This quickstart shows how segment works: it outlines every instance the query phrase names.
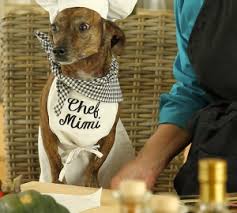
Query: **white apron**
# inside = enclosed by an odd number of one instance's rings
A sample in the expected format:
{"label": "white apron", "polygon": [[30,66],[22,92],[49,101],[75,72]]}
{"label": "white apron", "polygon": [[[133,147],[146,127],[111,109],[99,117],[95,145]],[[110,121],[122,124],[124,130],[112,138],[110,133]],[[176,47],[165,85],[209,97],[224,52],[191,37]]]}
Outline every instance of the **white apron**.
{"label": "white apron", "polygon": [[[108,135],[115,121],[118,109],[118,103],[106,103],[97,101],[84,96],[74,91],[71,91],[62,109],[61,113],[58,117],[53,110],[58,100],[56,88],[56,80],[54,80],[49,93],[47,107],[49,115],[49,125],[52,132],[56,135],[59,140],[59,144],[58,151],[64,166],[59,178],[61,180],[65,177],[68,184],[84,185],[82,175],[89,162],[90,155],[97,155],[97,157],[102,157],[102,153],[100,153],[95,145],[100,139]],[[134,158],[135,154],[125,129],[120,119],[117,124],[114,144],[108,156],[98,172],[98,179],[100,186],[107,188],[110,186],[111,179],[125,163]],[[40,130],[38,143],[40,167],[41,167],[40,181],[47,182],[52,182],[51,173],[48,159],[45,151],[43,145]]]}

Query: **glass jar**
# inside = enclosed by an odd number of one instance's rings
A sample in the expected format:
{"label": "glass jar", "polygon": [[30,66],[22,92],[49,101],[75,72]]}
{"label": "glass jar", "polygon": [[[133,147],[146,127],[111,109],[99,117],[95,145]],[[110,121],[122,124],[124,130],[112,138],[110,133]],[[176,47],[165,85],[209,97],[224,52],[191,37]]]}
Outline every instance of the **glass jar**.
{"label": "glass jar", "polygon": [[120,185],[119,190],[113,193],[115,198],[118,200],[119,204],[120,213],[151,213],[150,206],[151,192],[147,191],[145,183],[141,181],[129,180],[125,180],[127,181],[123,181]]}

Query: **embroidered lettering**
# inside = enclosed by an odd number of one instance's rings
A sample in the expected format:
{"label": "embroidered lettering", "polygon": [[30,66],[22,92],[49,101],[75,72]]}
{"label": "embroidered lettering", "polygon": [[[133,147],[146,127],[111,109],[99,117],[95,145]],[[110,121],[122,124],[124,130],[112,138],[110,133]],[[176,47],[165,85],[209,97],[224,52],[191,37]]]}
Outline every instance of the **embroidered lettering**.
{"label": "embroidered lettering", "polygon": [[74,115],[72,115],[68,113],[65,117],[65,119],[60,119],[59,122],[60,125],[66,125],[64,124],[71,126],[71,128],[84,129],[98,129],[100,126],[99,121],[81,121],[81,117],[80,119],[79,117],[77,121],[76,119],[77,117]]}
{"label": "embroidered lettering", "polygon": [[69,106],[68,107],[70,111],[76,111],[77,110],[77,106],[74,110],[73,107],[74,105],[79,103],[79,100],[71,98],[68,99]]}
{"label": "embroidered lettering", "polygon": [[99,121],[96,122],[92,121],[88,122],[86,121],[82,123],[81,126],[78,126],[78,129],[95,129],[100,127]]}
{"label": "embroidered lettering", "polygon": [[74,123],[76,116],[75,115],[67,114],[64,120],[62,119],[59,120],[59,124],[62,125],[66,124],[69,125],[70,123]]}
{"label": "embroidered lettering", "polygon": [[84,101],[76,100],[78,99],[69,98],[68,100],[69,106],[68,104],[68,109],[71,111],[77,111],[79,114],[82,110],[84,114],[93,114],[94,118],[97,118],[98,116],[98,114],[100,102],[97,103],[96,106],[86,106],[84,103]]}
{"label": "embroidered lettering", "polygon": [[98,114],[100,102],[98,102],[95,108],[94,113],[94,118],[97,118],[98,116]]}
{"label": "embroidered lettering", "polygon": [[[68,125],[72,128],[83,129],[97,129],[101,127],[100,123],[99,110],[100,102],[96,102],[98,103],[94,106],[95,105],[86,105],[84,101],[72,98],[70,98],[66,101],[68,101],[68,110],[74,112],[80,113],[81,111],[81,114],[75,115],[69,113],[65,116],[64,120],[63,118],[59,119],[59,124],[62,125]],[[85,115],[91,115],[91,118],[88,118],[88,116],[85,116],[91,121],[86,120],[82,120],[84,119],[83,113]]]}

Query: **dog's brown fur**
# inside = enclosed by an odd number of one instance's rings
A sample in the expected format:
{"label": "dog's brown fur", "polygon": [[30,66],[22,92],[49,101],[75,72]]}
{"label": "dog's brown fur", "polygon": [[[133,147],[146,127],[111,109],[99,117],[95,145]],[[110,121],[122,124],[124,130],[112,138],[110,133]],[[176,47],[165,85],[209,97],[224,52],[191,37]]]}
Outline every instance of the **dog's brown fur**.
{"label": "dog's brown fur", "polygon": [[[63,11],[58,14],[52,27],[51,33],[51,39],[55,48],[62,47],[66,50],[66,54],[63,57],[55,55],[55,59],[61,63],[62,71],[64,75],[77,79],[84,78],[90,78],[101,77],[107,74],[111,62],[112,54],[120,55],[125,43],[125,37],[123,32],[113,23],[102,19],[99,14],[91,10],[84,8],[71,8]],[[58,176],[63,166],[58,151],[58,141],[57,136],[52,133],[49,126],[49,119],[47,109],[47,101],[50,88],[54,78],[52,74],[51,74],[44,88],[41,99],[41,110],[40,121],[41,133],[44,147],[48,157],[50,164],[53,182],[58,182]],[[104,154],[101,159],[93,156],[86,170],[85,174],[86,186],[98,186],[96,177],[99,169],[107,157],[113,145],[115,137],[116,127],[119,117],[119,111],[118,111],[115,122],[109,134],[97,142],[100,146],[100,151]],[[89,26],[89,30],[80,30],[80,25],[85,24]]]}

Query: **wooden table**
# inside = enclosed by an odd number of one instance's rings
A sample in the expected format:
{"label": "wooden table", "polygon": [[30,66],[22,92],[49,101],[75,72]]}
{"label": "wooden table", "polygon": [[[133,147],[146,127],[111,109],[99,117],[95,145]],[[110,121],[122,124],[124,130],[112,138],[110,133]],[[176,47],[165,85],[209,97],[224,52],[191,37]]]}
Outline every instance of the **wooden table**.
{"label": "wooden table", "polygon": [[[33,181],[21,185],[21,190],[24,191],[32,189],[36,190],[42,193],[53,193],[62,194],[81,195],[87,195],[95,192],[99,189],[84,187],[60,184],[44,183]],[[111,212],[115,213],[119,213],[119,208],[117,200],[113,197],[112,192],[112,190],[108,190],[104,189],[102,191],[101,203],[101,207],[92,209],[83,212],[88,213],[111,213]],[[151,201],[152,199],[153,203],[159,196],[160,195],[152,195]]]}
{"label": "wooden table", "polygon": [[[31,182],[23,184],[21,186],[22,191],[24,191],[32,189],[36,190],[42,193],[55,193],[62,194],[81,195],[85,195],[90,194],[98,190],[99,189],[76,186],[68,185],[57,184],[47,183],[34,182]],[[115,213],[119,213],[119,209],[118,204],[115,198],[113,198],[112,194],[112,190],[107,190],[103,189],[102,192],[101,203],[101,207],[85,211],[83,212],[88,213],[111,213],[111,212]],[[156,199],[159,195],[153,195],[152,199]]]}
{"label": "wooden table", "polygon": [[[47,183],[33,182],[26,183],[22,185],[21,186],[22,191],[24,191],[32,189],[36,190],[42,193],[55,193],[61,194],[82,195],[87,195],[95,192],[99,189],[76,186],[68,185],[57,184]],[[112,190],[107,190],[103,189],[102,193],[101,202],[101,207],[84,211],[86,213],[119,213],[119,208],[118,204],[116,200],[112,195]],[[193,204],[191,205],[195,204],[199,201],[198,200],[196,196],[185,196],[181,198],[183,203],[184,203],[188,205]],[[230,201],[237,203],[237,194],[235,193],[233,194],[229,194],[228,199]],[[159,196],[160,195],[153,195],[151,199],[155,201]],[[233,212],[237,213],[236,207],[232,212]]]}

